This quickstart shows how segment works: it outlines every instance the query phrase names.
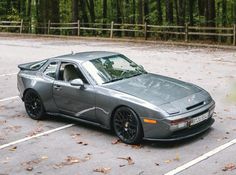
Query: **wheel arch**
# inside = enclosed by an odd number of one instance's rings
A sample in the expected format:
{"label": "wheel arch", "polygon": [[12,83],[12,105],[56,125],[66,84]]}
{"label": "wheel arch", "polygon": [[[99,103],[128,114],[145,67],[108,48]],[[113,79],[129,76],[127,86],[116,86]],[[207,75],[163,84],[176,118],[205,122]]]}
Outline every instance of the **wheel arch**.
{"label": "wheel arch", "polygon": [[112,111],[110,118],[110,127],[112,131],[114,131],[113,122],[114,115],[117,110],[122,107],[126,107],[131,109],[137,116],[140,122],[143,135],[144,135],[143,130],[143,126],[140,118],[138,114],[132,107],[125,105],[119,105],[115,107]]}
{"label": "wheel arch", "polygon": [[31,90],[35,92],[35,94],[36,92],[38,96],[41,98],[37,92],[38,91],[34,90],[33,88],[28,88],[24,90],[22,99],[24,102],[25,96],[25,94],[29,91]]}

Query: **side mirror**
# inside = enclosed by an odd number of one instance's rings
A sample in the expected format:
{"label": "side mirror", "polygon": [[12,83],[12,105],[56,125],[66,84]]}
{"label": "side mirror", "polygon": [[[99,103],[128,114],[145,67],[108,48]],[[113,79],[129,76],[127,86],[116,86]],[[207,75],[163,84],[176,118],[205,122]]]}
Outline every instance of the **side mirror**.
{"label": "side mirror", "polygon": [[71,85],[74,86],[78,86],[83,87],[84,85],[83,81],[82,80],[78,78],[79,79],[75,79],[70,82]]}

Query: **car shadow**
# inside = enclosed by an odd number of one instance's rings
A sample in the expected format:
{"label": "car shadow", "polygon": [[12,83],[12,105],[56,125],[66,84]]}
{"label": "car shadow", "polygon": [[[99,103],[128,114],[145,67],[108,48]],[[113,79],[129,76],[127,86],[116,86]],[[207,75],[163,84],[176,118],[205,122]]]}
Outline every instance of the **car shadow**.
{"label": "car shadow", "polygon": [[215,129],[212,128],[207,129],[209,130],[204,131],[204,132],[192,137],[180,140],[174,141],[143,141],[143,145],[146,147],[159,148],[163,148],[167,149],[165,148],[173,149],[187,145],[188,145],[192,144],[201,140],[204,140],[207,135]]}

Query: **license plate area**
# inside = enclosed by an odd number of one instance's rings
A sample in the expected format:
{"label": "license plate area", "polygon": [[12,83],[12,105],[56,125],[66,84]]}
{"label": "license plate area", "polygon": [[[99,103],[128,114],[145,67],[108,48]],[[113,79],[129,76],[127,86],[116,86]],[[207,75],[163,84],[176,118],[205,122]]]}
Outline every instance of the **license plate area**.
{"label": "license plate area", "polygon": [[190,120],[191,122],[190,121],[190,126],[192,126],[202,122],[202,121],[207,120],[210,116],[209,117],[209,112],[207,112],[199,116],[195,117]]}

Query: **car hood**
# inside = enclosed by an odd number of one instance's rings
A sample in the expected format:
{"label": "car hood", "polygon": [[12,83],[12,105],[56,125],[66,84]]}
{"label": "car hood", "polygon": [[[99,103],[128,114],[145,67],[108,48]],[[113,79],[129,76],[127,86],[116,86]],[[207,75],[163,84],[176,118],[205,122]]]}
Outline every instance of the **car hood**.
{"label": "car hood", "polygon": [[202,89],[192,84],[188,83],[175,79],[159,75],[147,73],[148,74],[143,74],[138,76],[126,79],[105,85],[107,88],[122,92],[131,95],[149,102],[156,106],[158,106],[178,100],[196,93],[200,92]]}

